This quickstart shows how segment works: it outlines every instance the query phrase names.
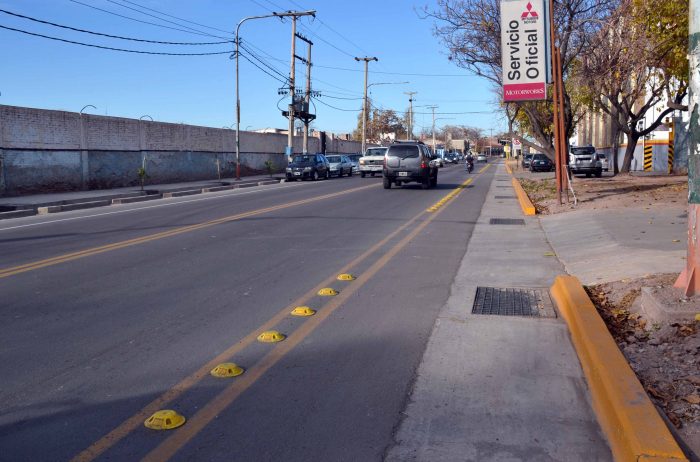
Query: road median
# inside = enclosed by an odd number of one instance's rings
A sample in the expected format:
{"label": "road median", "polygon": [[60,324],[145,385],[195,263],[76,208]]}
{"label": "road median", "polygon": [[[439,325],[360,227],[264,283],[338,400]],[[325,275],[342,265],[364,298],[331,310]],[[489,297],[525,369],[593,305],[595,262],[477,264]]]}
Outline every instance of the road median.
{"label": "road median", "polygon": [[591,393],[594,411],[611,447],[615,460],[622,461],[688,461],[648,397],[644,389],[618,347],[578,279],[571,276],[558,276],[550,289],[552,297],[568,326],[573,343],[583,368]]}

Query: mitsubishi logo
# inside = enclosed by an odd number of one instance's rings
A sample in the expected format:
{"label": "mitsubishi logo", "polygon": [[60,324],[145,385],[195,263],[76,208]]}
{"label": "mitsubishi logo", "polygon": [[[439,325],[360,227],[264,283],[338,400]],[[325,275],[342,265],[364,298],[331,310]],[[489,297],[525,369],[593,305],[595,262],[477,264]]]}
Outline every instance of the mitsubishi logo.
{"label": "mitsubishi logo", "polygon": [[526,7],[528,11],[523,12],[521,16],[521,19],[525,19],[529,16],[532,18],[538,18],[538,14],[534,11],[532,11],[532,5],[529,1]]}

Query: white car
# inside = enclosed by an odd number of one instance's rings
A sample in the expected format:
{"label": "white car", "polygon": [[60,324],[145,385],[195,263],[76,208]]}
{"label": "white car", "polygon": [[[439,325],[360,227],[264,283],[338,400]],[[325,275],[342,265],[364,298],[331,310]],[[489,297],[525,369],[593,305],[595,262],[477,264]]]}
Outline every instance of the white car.
{"label": "white car", "polygon": [[349,158],[345,155],[337,154],[327,154],[326,157],[329,163],[330,176],[334,176],[341,177],[345,175],[350,176],[352,175],[352,163]]}
{"label": "white car", "polygon": [[376,147],[372,148],[368,148],[363,157],[360,158],[359,163],[360,176],[363,178],[369,173],[372,177],[376,174],[381,175],[383,171],[384,155],[387,151],[387,147]]}
{"label": "white car", "polygon": [[485,154],[479,154],[477,157],[477,162],[487,162],[487,158]]}

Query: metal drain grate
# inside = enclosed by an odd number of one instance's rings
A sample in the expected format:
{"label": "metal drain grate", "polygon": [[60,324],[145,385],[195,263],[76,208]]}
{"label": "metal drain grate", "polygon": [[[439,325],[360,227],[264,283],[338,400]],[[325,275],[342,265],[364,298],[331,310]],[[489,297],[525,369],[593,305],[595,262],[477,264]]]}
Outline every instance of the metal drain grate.
{"label": "metal drain grate", "polygon": [[524,219],[502,218],[491,218],[489,222],[489,224],[494,225],[525,225],[525,223]]}
{"label": "metal drain grate", "polygon": [[484,287],[478,286],[471,314],[512,316],[541,317],[556,317],[547,289],[529,288],[502,288]]}
{"label": "metal drain grate", "polygon": [[516,199],[516,196],[510,195],[495,195],[494,198],[497,199]]}

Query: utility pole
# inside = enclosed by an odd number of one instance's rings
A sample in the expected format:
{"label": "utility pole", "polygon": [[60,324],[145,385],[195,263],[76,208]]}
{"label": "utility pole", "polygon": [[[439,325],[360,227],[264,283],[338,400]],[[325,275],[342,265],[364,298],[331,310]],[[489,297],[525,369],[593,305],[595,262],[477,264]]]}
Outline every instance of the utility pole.
{"label": "utility pole", "polygon": [[435,109],[439,107],[434,105],[432,106],[425,106],[428,108],[432,110],[432,136],[433,154],[436,155],[436,148],[435,127]]}
{"label": "utility pole", "polygon": [[700,235],[700,127],[697,123],[697,116],[700,111],[700,77],[697,71],[700,67],[700,0],[689,0],[689,42],[691,48],[688,55],[690,72],[689,83],[689,106],[688,111],[691,116],[689,125],[688,148],[688,238],[686,267],[676,282],[675,287],[681,288],[686,296],[692,296],[700,293],[700,243],[698,239]]}
{"label": "utility pole", "polygon": [[492,157],[492,145],[493,137],[492,132],[493,134],[493,128],[488,129],[490,130],[489,148],[489,157]]}
{"label": "utility pole", "polygon": [[239,75],[239,60],[240,50],[239,52],[240,38],[239,34],[241,26],[244,22],[255,19],[260,19],[276,17],[280,18],[289,17],[305,16],[310,15],[315,17],[316,10],[310,10],[305,12],[291,11],[284,13],[273,13],[268,15],[256,16],[252,16],[244,18],[239,22],[236,28],[235,39],[235,66],[236,70],[235,74],[236,90],[236,133],[235,137],[236,143],[236,179],[240,180],[240,100]]}
{"label": "utility pole", "polygon": [[308,46],[307,51],[306,65],[307,65],[305,100],[305,105],[303,117],[304,122],[303,145],[303,152],[304,154],[308,153],[308,146],[309,126],[310,122],[315,116],[312,118],[309,112],[311,93],[311,48],[313,44],[310,40],[300,34],[296,34],[297,37],[306,42]]}
{"label": "utility pole", "polygon": [[362,155],[366,152],[366,126],[367,114],[368,98],[367,94],[368,90],[368,65],[370,61],[378,61],[378,58],[374,57],[355,57],[354,59],[359,62],[360,61],[364,61],[365,72],[364,73],[364,94],[363,103],[362,126],[362,141],[361,145]]}
{"label": "utility pole", "polygon": [[403,93],[409,96],[409,111],[408,130],[408,134],[407,138],[410,139],[408,140],[413,139],[412,124],[413,110],[412,112],[413,95],[417,94],[417,92],[413,91],[409,92],[405,92]]}
{"label": "utility pole", "polygon": [[296,58],[295,54],[296,42],[296,25],[297,17],[292,15],[291,57],[289,85],[290,90],[291,102],[288,108],[289,115],[288,116],[289,120],[288,127],[288,142],[286,152],[287,159],[290,161],[293,154],[294,124],[295,116],[295,108],[294,108],[296,99],[295,84],[295,66]]}

